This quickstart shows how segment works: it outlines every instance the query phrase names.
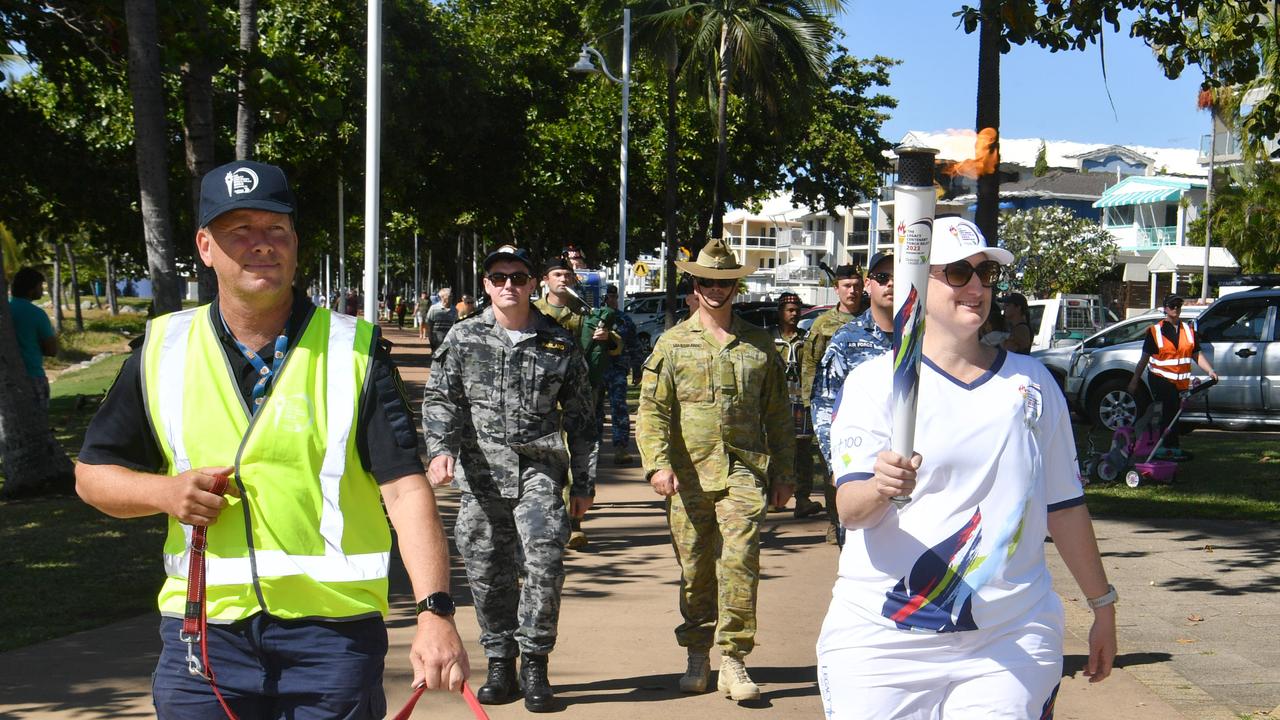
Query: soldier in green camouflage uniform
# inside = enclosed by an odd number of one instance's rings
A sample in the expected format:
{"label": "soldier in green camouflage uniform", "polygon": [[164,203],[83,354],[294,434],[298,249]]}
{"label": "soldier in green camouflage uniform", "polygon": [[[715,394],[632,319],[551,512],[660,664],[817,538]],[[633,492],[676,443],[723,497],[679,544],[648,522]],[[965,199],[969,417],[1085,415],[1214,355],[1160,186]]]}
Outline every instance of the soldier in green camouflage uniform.
{"label": "soldier in green camouflage uniform", "polygon": [[516,697],[515,655],[524,652],[520,675],[528,710],[550,711],[553,697],[547,677],[547,655],[555,645],[569,524],[561,489],[571,468],[570,514],[580,518],[591,505],[595,490],[587,465],[597,434],[587,367],[580,347],[565,329],[532,308],[528,299],[535,281],[525,251],[503,245],[485,259],[485,288],[493,303],[481,313],[455,325],[439,347],[424,397],[423,423],[433,485],[455,481],[462,493],[454,535],[465,565],[481,631],[480,641],[489,659],[489,678],[477,695],[483,703],[503,703]]}
{"label": "soldier in green camouflage uniform", "polygon": [[[807,412],[811,414],[810,402],[815,373],[833,335],[867,307],[861,270],[857,265],[839,265],[834,271],[838,303],[817,318],[810,327],[801,352],[801,395]],[[828,516],[833,530],[827,534],[827,541],[834,545],[836,541],[835,527],[838,523],[835,504],[835,490],[827,464],[817,444],[810,442],[809,447],[811,472],[797,478],[796,494],[797,498],[796,511],[801,515],[802,497],[806,502],[815,485],[822,487]]]}
{"label": "soldier in green camouflage uniform", "polygon": [[748,675],[742,660],[754,647],[759,566],[759,526],[766,509],[766,494],[773,503],[785,505],[791,494],[795,435],[784,369],[769,334],[730,312],[738,280],[752,271],[741,267],[721,241],[713,240],[700,252],[697,262],[680,262],[681,269],[694,275],[699,311],[662,335],[643,369],[637,440],[647,477],[657,493],[669,497],[668,516],[673,543],[681,568],[680,609],[684,621],[676,628],[677,642],[688,650],[689,664],[679,686],[686,692],[705,692],[709,674],[709,650],[714,641],[721,649],[719,688],[735,700],[759,698],[759,689]]}

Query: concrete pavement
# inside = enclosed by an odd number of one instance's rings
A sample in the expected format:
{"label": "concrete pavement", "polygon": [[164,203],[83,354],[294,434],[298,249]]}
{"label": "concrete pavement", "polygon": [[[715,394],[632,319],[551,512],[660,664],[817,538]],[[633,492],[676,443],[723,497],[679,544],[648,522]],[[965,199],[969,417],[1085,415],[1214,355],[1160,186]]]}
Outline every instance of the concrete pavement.
{"label": "concrete pavement", "polygon": [[[649,719],[765,716],[814,719],[822,713],[815,683],[814,644],[828,604],[836,562],[836,551],[822,542],[822,522],[793,520],[788,512],[771,514],[764,525],[758,645],[747,664],[765,692],[760,702],[740,707],[714,693],[688,697],[672,690],[685,662],[676,641],[678,571],[668,539],[661,502],[648,488],[638,467],[614,468],[605,452],[596,506],[585,525],[592,542],[583,552],[569,553],[558,648],[551,658],[551,673],[565,717]],[[1205,720],[1251,714],[1260,719],[1280,703],[1280,652],[1275,642],[1280,544],[1273,527],[1184,521],[1151,522],[1101,520],[1096,523],[1109,574],[1122,595],[1120,610],[1121,667],[1104,683],[1090,684],[1080,675],[1090,615],[1052,548],[1048,551],[1068,612],[1067,660],[1056,715],[1060,720]],[[0,718],[120,718],[152,716],[148,681],[158,647],[155,616],[147,616],[0,655]],[[402,575],[395,578],[386,686],[392,712],[408,695],[407,645],[413,631],[412,600]],[[456,623],[472,657],[474,688],[482,682],[485,664],[465,578],[454,554],[454,590],[460,606]],[[419,397],[426,353],[413,335],[388,328],[413,397]],[[420,702],[416,717],[471,718],[459,697],[430,693]],[[455,491],[441,491],[441,509],[449,526],[458,505]],[[488,709],[494,719],[525,716],[521,702]],[[89,613],[92,598],[81,598]]]}

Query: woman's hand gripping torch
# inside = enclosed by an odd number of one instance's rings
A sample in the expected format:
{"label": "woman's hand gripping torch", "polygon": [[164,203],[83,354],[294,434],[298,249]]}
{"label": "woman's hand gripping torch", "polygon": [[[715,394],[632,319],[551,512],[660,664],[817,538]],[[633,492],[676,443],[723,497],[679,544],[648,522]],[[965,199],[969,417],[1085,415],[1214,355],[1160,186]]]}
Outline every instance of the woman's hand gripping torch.
{"label": "woman's hand gripping torch", "polygon": [[[937,150],[925,148],[900,146],[896,148],[898,181],[894,184],[894,311],[892,411],[893,420],[891,450],[907,459],[913,456],[921,355],[925,323],[924,312],[930,263],[931,238],[935,211],[934,162]],[[894,506],[901,507],[912,500],[908,495],[892,498]]]}

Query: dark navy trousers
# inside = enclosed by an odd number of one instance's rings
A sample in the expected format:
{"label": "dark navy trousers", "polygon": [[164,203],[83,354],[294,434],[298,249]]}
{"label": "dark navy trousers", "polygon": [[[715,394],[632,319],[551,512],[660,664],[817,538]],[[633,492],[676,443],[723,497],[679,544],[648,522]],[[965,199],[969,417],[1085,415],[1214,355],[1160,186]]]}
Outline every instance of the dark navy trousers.
{"label": "dark navy trousers", "polygon": [[[261,613],[240,622],[208,626],[209,661],[220,693],[241,720],[362,720],[383,718],[387,711],[382,679],[388,640],[382,617],[351,621],[307,621],[283,620]],[[159,720],[225,720],[226,716],[205,678],[188,673],[187,645],[179,640],[182,620],[168,617],[161,619],[162,654],[153,677],[153,698]]]}

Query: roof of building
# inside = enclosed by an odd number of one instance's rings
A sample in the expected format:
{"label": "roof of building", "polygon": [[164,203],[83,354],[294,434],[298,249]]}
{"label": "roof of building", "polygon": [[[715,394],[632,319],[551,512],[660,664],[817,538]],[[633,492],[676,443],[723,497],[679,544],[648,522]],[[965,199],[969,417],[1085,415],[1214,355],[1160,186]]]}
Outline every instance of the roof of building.
{"label": "roof of building", "polygon": [[[1199,150],[1192,148],[1162,148],[1134,145],[1119,146],[1100,143],[1082,143],[1068,141],[1001,137],[1000,142],[1001,162],[1015,164],[1030,168],[1034,167],[1042,142],[1045,147],[1048,166],[1055,168],[1079,169],[1081,156],[1091,156],[1109,148],[1122,148],[1130,153],[1150,159],[1154,164],[1154,170],[1159,173],[1203,177],[1208,173],[1199,163]],[[911,131],[905,136],[900,143],[939,149],[939,160],[958,161],[974,157],[976,133],[966,130],[947,130],[942,132]]]}
{"label": "roof of building", "polygon": [[[1098,200],[1109,186],[1116,184],[1114,176],[1108,173],[1086,173],[1064,170],[1050,170],[1046,175],[1039,177],[1028,175],[1024,180],[1000,184],[1000,198],[1020,197],[1075,200]],[[968,194],[952,199],[957,202],[972,202],[977,199],[975,194]]]}

